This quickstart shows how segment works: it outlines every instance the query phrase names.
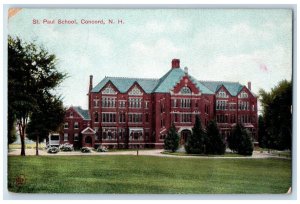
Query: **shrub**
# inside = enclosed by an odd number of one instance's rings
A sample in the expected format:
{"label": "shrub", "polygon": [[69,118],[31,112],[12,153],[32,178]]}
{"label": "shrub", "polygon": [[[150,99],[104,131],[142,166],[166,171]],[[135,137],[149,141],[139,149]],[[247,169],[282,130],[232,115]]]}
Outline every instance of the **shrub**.
{"label": "shrub", "polygon": [[57,147],[50,147],[47,149],[47,153],[51,153],[54,154],[59,152],[59,148]]}
{"label": "shrub", "polygon": [[205,153],[206,136],[202,129],[201,122],[199,117],[197,114],[196,119],[193,129],[192,134],[188,137],[187,142],[185,146],[185,149],[188,154],[201,154]]}
{"label": "shrub", "polygon": [[81,150],[82,153],[90,153],[91,152],[90,148],[86,147],[82,147]]}
{"label": "shrub", "polygon": [[98,152],[107,152],[108,150],[105,146],[101,146],[101,145],[95,150]]}
{"label": "shrub", "polygon": [[65,143],[65,144],[60,145],[59,149],[62,151],[73,151],[74,149],[72,144]]}
{"label": "shrub", "polygon": [[215,154],[220,155],[225,153],[226,146],[223,141],[219,132],[219,130],[215,121],[211,121],[208,123],[207,130],[207,136],[206,153],[209,154]]}
{"label": "shrub", "polygon": [[176,127],[175,127],[174,123],[173,123],[168,132],[167,136],[164,141],[164,149],[167,150],[172,150],[170,151],[174,152],[178,149],[179,145],[179,136],[176,131]]}

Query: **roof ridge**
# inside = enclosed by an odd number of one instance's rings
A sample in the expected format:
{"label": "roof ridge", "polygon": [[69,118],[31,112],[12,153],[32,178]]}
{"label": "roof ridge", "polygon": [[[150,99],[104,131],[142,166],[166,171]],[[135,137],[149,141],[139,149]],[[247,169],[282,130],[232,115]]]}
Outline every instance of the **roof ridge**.
{"label": "roof ridge", "polygon": [[240,85],[240,82],[238,81],[221,81],[207,80],[199,80],[197,81],[204,82],[211,82],[224,83],[239,83]]}
{"label": "roof ridge", "polygon": [[119,77],[111,76],[113,77],[109,76],[105,76],[105,78],[110,78],[125,79],[134,79],[149,80],[159,80],[159,78],[147,78],[133,77]]}

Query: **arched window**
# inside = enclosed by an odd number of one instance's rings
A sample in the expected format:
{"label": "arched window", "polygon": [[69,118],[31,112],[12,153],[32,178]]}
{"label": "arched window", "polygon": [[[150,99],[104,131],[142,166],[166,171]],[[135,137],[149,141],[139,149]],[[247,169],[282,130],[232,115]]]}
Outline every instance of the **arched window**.
{"label": "arched window", "polygon": [[190,88],[186,87],[183,87],[180,92],[182,94],[191,94],[191,92]]}

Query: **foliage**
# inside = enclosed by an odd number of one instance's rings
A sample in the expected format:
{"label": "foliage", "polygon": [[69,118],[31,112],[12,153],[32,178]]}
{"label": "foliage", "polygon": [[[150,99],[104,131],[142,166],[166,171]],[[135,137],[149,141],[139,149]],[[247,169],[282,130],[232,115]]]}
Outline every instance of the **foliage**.
{"label": "foliage", "polygon": [[179,145],[179,136],[177,132],[176,133],[176,128],[173,122],[171,126],[172,127],[170,127],[167,135],[164,141],[164,147],[166,150],[170,150],[170,151],[174,152],[178,149]]}
{"label": "foliage", "polygon": [[73,151],[74,149],[72,144],[65,143],[65,144],[60,145],[59,148],[60,150],[65,152],[68,151]]}
{"label": "foliage", "polygon": [[206,135],[202,129],[201,122],[199,117],[197,114],[194,126],[192,130],[192,134],[187,138],[187,142],[185,145],[185,149],[187,153],[192,154],[202,154],[206,152],[205,149],[206,148],[205,145],[207,141]]}
{"label": "foliage", "polygon": [[[8,161],[8,189],[13,192],[34,193],[71,193],[134,194],[230,194],[234,193],[243,194],[255,194],[286,193],[288,189],[292,184],[292,162],[288,159],[227,159],[209,158],[205,159],[193,158],[176,158],[126,155],[102,156],[88,156],[83,158],[82,156],[57,156],[51,157],[31,157],[21,158],[17,156],[9,156]],[[16,178],[21,175],[25,175],[27,181],[22,185],[16,184]]]}
{"label": "foliage", "polygon": [[[21,150],[21,155],[25,157],[25,135],[28,121],[30,120],[33,113],[40,111],[40,99],[47,95],[51,95],[51,91],[60,84],[66,75],[57,71],[56,66],[57,61],[55,55],[49,53],[42,47],[37,46],[36,44],[23,42],[20,38],[13,38],[9,36],[8,39],[8,111],[8,118],[15,120],[18,127],[22,147]],[[10,128],[14,128],[10,124]]]}
{"label": "foliage", "polygon": [[207,135],[206,154],[216,154],[220,155],[225,153],[226,146],[223,141],[219,132],[219,130],[215,121],[210,121],[208,124],[207,129],[206,127],[207,131],[206,133]]}
{"label": "foliage", "polygon": [[109,150],[104,146],[100,145],[96,150],[98,152],[106,152]]}
{"label": "foliage", "polygon": [[81,150],[82,153],[90,153],[91,152],[90,148],[86,147],[82,147]]}
{"label": "foliage", "polygon": [[55,154],[59,152],[59,148],[57,147],[50,147],[47,149],[47,153],[51,153],[52,155],[52,153]]}
{"label": "foliage", "polygon": [[265,125],[266,133],[267,137],[265,143],[266,147],[280,150],[287,149],[291,149],[292,125],[292,111],[291,113],[292,105],[292,85],[291,81],[284,80],[280,82],[279,81],[278,85],[272,88],[270,92],[267,92],[262,89],[259,91],[260,99],[263,109],[263,121]]}
{"label": "foliage", "polygon": [[231,133],[227,138],[228,146],[231,150],[238,153],[238,154],[245,155],[252,155],[253,151],[253,146],[250,134],[239,122],[234,128]]}

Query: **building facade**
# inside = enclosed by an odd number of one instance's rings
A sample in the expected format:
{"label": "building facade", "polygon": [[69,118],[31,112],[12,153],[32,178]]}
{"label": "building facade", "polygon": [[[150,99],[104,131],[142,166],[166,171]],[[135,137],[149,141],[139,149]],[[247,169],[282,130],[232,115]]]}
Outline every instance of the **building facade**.
{"label": "building facade", "polygon": [[251,91],[251,84],[249,81],[247,87],[235,82],[200,81],[188,74],[188,70],[180,68],[180,59],[173,59],[171,68],[165,75],[158,79],[129,78],[119,77],[106,77],[95,86],[93,86],[93,76],[90,76],[89,90],[88,95],[88,110],[84,110],[80,107],[69,107],[66,112],[64,127],[61,133],[60,144],[69,143],[75,146],[82,146],[95,147],[102,145],[112,148],[162,148],[164,144],[164,140],[172,123],[174,123],[180,136],[180,143],[184,144],[193,127],[196,115],[200,117],[201,123],[204,129],[210,120],[215,120],[225,141],[230,132],[237,122],[241,123],[251,132],[253,140],[257,142],[257,97]]}

